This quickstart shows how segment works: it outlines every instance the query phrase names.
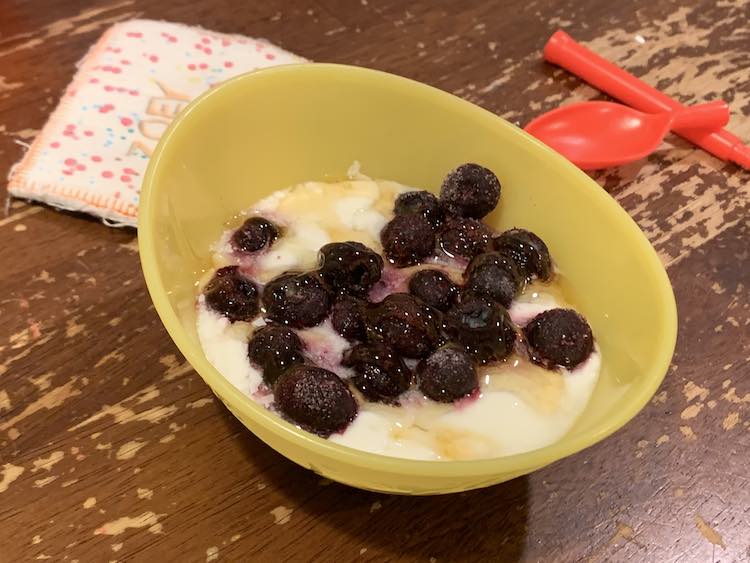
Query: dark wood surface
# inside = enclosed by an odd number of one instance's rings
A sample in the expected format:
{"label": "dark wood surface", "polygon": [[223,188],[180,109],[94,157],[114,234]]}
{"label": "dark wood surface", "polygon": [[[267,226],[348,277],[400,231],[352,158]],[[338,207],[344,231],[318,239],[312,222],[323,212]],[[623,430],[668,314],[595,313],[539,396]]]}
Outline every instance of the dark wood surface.
{"label": "dark wood surface", "polygon": [[[0,561],[109,561],[490,561],[750,561],[750,349],[748,289],[750,282],[750,175],[671,137],[649,160],[594,176],[633,215],[659,252],[674,284],[680,315],[678,350],[662,388],[647,407],[626,428],[596,446],[528,476],[489,489],[447,497],[405,498],[359,491],[325,481],[274,453],[234,420],[177,352],[153,310],[141,276],[134,230],[112,230],[93,220],[14,200],[0,224]],[[723,96],[734,110],[730,129],[750,140],[750,3],[746,0],[663,1],[529,0],[524,2],[392,0],[145,1],[5,0],[0,8],[0,171],[4,174],[23,152],[16,140],[29,141],[42,126],[88,47],[110,23],[134,17],[164,19],[266,38],[309,59],[357,64],[402,74],[458,94],[520,124],[566,100],[598,97],[597,92],[541,61],[540,50],[549,34],[560,26],[602,54],[687,103]]]}

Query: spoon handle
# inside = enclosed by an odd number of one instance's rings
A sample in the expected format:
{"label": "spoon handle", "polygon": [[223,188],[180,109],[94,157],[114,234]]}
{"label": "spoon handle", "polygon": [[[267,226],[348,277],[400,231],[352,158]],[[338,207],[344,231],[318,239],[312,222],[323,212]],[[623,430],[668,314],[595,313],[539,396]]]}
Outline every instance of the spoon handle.
{"label": "spoon handle", "polygon": [[[680,103],[574,41],[567,33],[560,30],[553,34],[544,47],[544,55],[545,59],[566,69],[593,86],[634,108],[647,112],[665,112],[685,109]],[[683,129],[675,128],[677,133],[720,159],[732,161],[750,170],[750,146],[742,144],[742,140],[725,129],[713,132],[699,129]]]}
{"label": "spoon handle", "polygon": [[716,130],[720,129],[728,123],[729,119],[729,109],[727,104],[721,99],[710,102],[689,107],[672,112],[671,128],[700,129]]}

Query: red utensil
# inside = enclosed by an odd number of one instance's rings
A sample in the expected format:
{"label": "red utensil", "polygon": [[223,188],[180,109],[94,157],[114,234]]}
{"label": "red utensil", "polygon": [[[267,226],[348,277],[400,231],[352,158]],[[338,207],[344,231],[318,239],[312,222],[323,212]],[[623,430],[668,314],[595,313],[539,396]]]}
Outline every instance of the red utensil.
{"label": "red utensil", "polygon": [[[636,109],[651,113],[665,112],[686,109],[682,104],[650,86],[574,41],[569,35],[562,31],[556,31],[549,40],[544,49],[545,59],[564,68],[600,90]],[[715,132],[674,126],[674,132],[721,159],[734,162],[750,170],[750,148],[742,143],[741,139],[723,129]]]}
{"label": "red utensil", "polygon": [[537,117],[524,128],[527,132],[557,151],[584,170],[592,170],[625,164],[645,157],[657,148],[671,128],[716,130],[727,124],[729,117],[729,109],[725,101],[717,101],[670,112],[647,114],[621,104],[599,101],[585,102],[564,106]]}

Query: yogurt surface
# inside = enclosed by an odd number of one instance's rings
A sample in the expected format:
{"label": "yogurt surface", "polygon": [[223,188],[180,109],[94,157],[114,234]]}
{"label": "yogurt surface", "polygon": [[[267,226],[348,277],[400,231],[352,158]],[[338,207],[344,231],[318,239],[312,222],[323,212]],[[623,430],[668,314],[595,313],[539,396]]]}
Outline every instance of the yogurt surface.
{"label": "yogurt surface", "polygon": [[[480,393],[452,404],[439,403],[426,399],[414,386],[401,397],[400,406],[369,402],[356,391],[360,412],[343,433],[331,435],[330,440],[361,450],[410,459],[441,460],[472,459],[505,456],[536,449],[556,442],[570,429],[587,404],[598,379],[601,360],[597,347],[587,360],[572,370],[548,371],[515,354],[501,362],[478,367]],[[275,193],[259,202],[243,216],[262,215],[283,227],[283,234],[268,251],[258,255],[237,255],[229,245],[230,229],[215,244],[213,258],[217,267],[235,263],[260,285],[289,270],[311,270],[317,265],[318,248],[332,241],[358,241],[381,253],[379,232],[391,218],[394,199],[399,193],[414,189],[394,182],[358,177],[338,183],[307,182]],[[206,356],[215,368],[242,392],[273,410],[273,395],[247,357],[247,343],[253,331],[265,324],[261,317],[252,322],[232,322],[206,306],[202,296],[198,298],[197,331]],[[339,363],[350,344],[326,321],[317,326],[298,331],[308,360],[346,379],[353,374]],[[536,315],[553,307],[571,307],[553,281],[549,284],[533,283],[514,301],[508,312],[515,324],[523,326]],[[419,268],[439,268],[460,283],[464,265],[448,260],[434,259],[417,267],[398,269],[386,266],[381,279],[370,292],[370,299],[377,302],[392,292],[405,291],[410,275]],[[417,362],[406,360],[411,368]]]}

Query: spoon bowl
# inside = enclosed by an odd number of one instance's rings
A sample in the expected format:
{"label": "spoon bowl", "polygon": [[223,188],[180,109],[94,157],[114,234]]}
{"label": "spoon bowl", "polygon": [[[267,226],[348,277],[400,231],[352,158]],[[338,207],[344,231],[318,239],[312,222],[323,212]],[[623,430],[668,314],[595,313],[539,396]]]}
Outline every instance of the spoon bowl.
{"label": "spoon bowl", "polygon": [[728,107],[724,101],[716,101],[673,112],[647,114],[621,104],[601,101],[590,101],[560,107],[536,118],[525,127],[526,132],[545,143],[585,171],[615,166],[638,160],[653,152],[673,126],[709,129],[719,129],[728,122],[729,114]]}

